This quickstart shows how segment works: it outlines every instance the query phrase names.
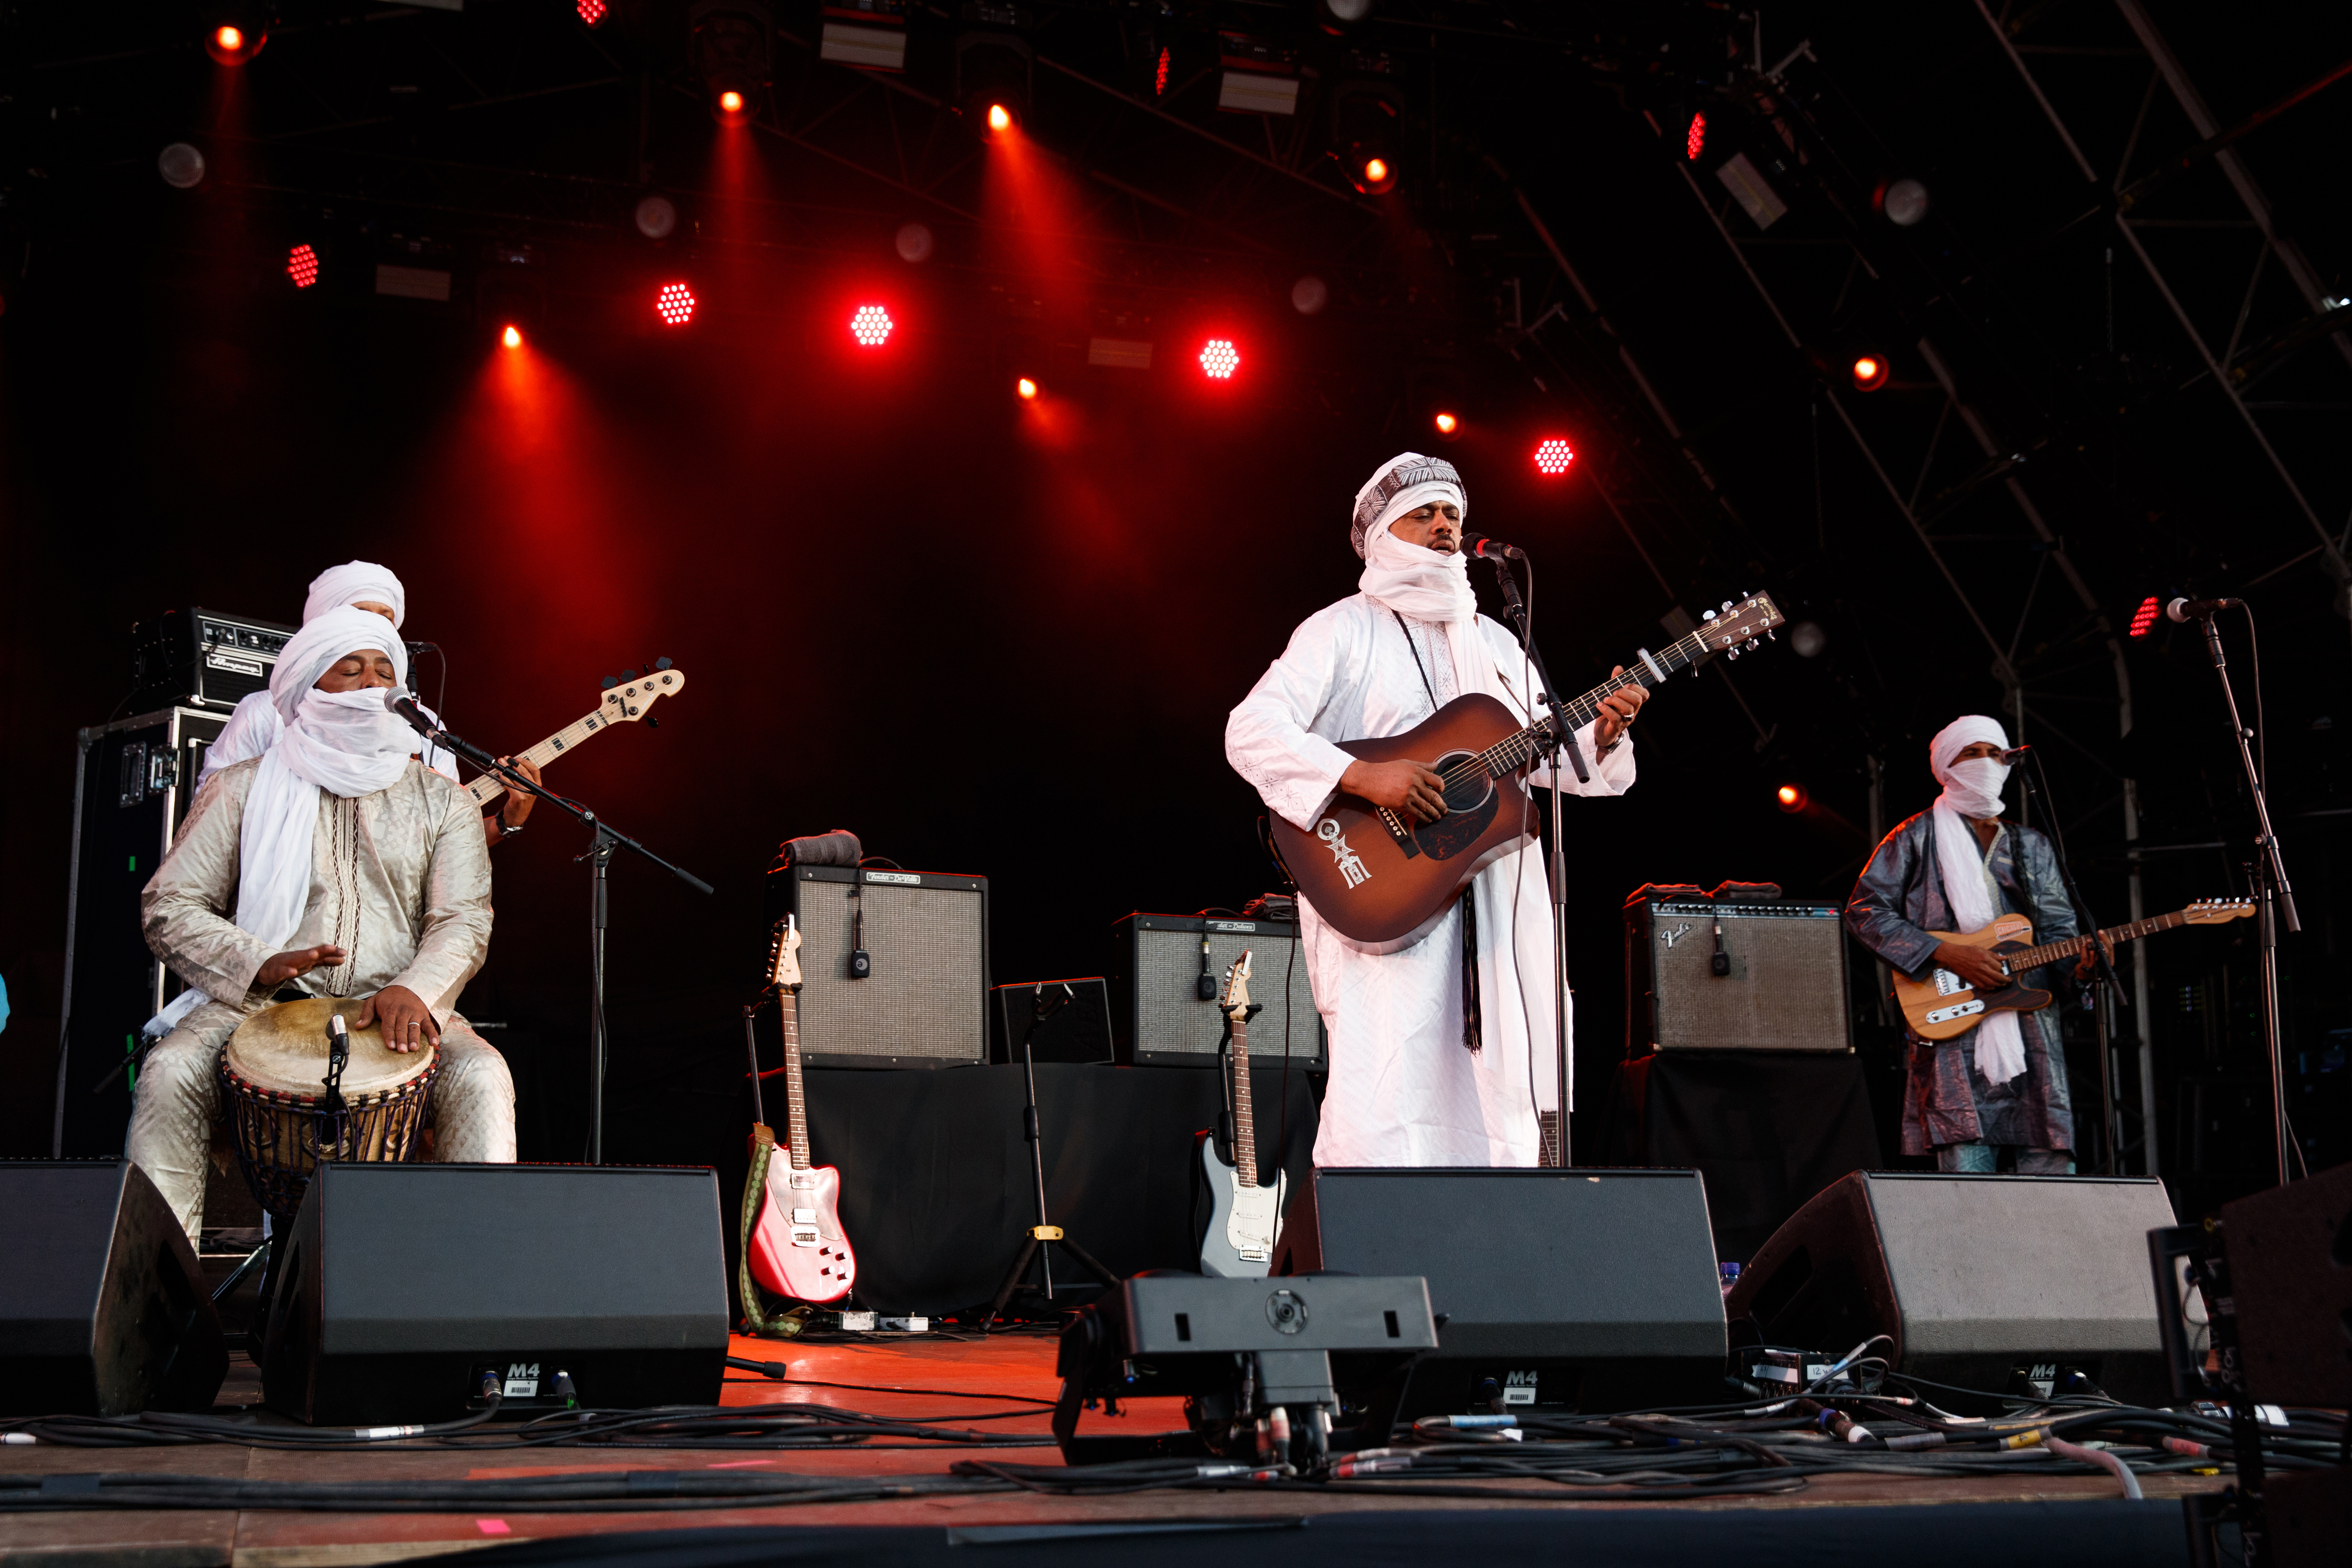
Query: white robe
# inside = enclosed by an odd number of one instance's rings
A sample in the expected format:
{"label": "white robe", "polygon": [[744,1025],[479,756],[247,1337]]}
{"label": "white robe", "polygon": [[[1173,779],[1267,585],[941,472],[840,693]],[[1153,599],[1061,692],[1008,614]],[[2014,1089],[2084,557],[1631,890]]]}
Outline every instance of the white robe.
{"label": "white robe", "polygon": [[[1475,879],[1483,1048],[1474,1054],[1462,1044],[1462,915],[1458,905],[1419,943],[1386,955],[1371,953],[1331,929],[1302,900],[1301,917],[1310,984],[1329,1038],[1329,1079],[1313,1158],[1318,1166],[1535,1165],[1541,1152],[1537,1110],[1557,1107],[1551,920],[1542,855],[1535,844],[1490,866]],[[1311,832],[1352,759],[1335,742],[1398,734],[1430,718],[1434,708],[1402,629],[1387,608],[1359,593],[1311,616],[1227,721],[1227,759],[1276,814]],[[1575,795],[1618,795],[1635,781],[1631,737],[1596,759],[1590,725],[1577,734],[1592,782],[1580,786],[1571,773],[1559,786]],[[1483,615],[1475,624],[1495,660],[1504,700],[1526,720],[1529,674],[1515,637]],[[1459,694],[1443,626],[1406,618],[1439,705]],[[1533,782],[1550,785],[1549,770],[1538,770]]]}
{"label": "white robe", "polygon": [[[220,735],[207,747],[196,783],[199,789],[221,770],[266,752],[286,727],[266,689],[245,696],[234,708]],[[454,753],[428,743],[419,735],[421,761],[455,783],[458,782]],[[419,702],[419,710],[437,724],[439,716]]]}

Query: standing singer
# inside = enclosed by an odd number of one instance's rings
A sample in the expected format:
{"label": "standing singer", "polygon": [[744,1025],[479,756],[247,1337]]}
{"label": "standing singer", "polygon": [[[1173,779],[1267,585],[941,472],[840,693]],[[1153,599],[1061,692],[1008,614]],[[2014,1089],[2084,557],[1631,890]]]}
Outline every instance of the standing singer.
{"label": "standing singer", "polygon": [[[1299,908],[1310,985],[1329,1037],[1330,1074],[1313,1158],[1322,1166],[1536,1165],[1540,1152],[1539,1114],[1559,1105],[1555,1071],[1532,1068],[1537,1055],[1550,1063],[1556,1040],[1551,909],[1541,857],[1533,845],[1489,865],[1423,940],[1391,953],[1375,953],[1333,931],[1304,900]],[[1364,763],[1335,742],[1402,733],[1464,693],[1486,692],[1528,724],[1533,674],[1510,631],[1477,613],[1462,544],[1465,489],[1451,463],[1408,452],[1383,465],[1356,496],[1351,541],[1366,564],[1358,593],[1309,616],[1227,722],[1227,758],[1281,817],[1309,831],[1340,790],[1427,822],[1444,815],[1443,781],[1425,762]],[[1620,795],[1634,782],[1633,746],[1623,732],[1648,694],[1638,685],[1612,694],[1573,742],[1588,759],[1589,784],[1538,769],[1530,782],[1581,795]]]}

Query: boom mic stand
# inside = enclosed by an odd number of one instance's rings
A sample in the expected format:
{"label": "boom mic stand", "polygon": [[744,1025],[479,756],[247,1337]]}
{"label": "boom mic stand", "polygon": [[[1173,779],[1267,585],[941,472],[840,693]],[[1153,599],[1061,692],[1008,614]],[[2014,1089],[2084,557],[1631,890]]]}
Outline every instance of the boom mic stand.
{"label": "boom mic stand", "polygon": [[2290,1133],[2284,1092],[2282,1022],[2278,973],[2278,941],[2281,921],[2288,933],[2299,932],[2300,925],[2278,838],[2268,811],[2264,779],[2256,764],[2251,743],[2252,733],[2242,724],[2215,618],[2217,606],[2199,613],[2208,650],[2222,689],[2229,724],[2256,814],[2259,855],[2255,862],[2258,903],[2258,941],[2263,1029],[2273,1094],[2278,1184],[2284,1187],[2290,1181]]}
{"label": "boom mic stand", "polygon": [[1032,1162],[1037,1217],[992,1300],[980,1331],[988,1334],[1025,1276],[1033,1257],[1037,1260],[1043,1293],[1049,1302],[1054,1299],[1050,1247],[1058,1243],[1082,1266],[1112,1290],[1121,1282],[1075,1240],[1048,1220],[1042,1150],[1042,1131],[1038,1107],[1032,1042],[1037,1026],[1075,996],[1065,984],[1063,998],[1048,1000],[1043,983],[1034,989],[1033,1018],[1021,1037],[1026,1088],[1024,1127]]}
{"label": "boom mic stand", "polygon": [[[1559,790],[1556,784],[1550,792],[1551,852],[1548,869],[1553,909],[1553,977],[1555,987],[1555,1041],[1557,1104],[1557,1138],[1552,1152],[1559,1168],[1570,1166],[1570,1050],[1568,1012],[1572,993],[1568,975],[1565,923],[1567,894]],[[1527,607],[1507,562],[1499,555],[1486,557],[1496,563],[1506,612],[1543,688],[1539,700],[1548,707],[1554,725],[1553,767],[1556,780],[1560,752],[1565,751],[1580,785],[1591,783],[1591,775],[1530,631]]]}
{"label": "boom mic stand", "polygon": [[[2112,1073],[2106,1004],[2126,1011],[2129,1005],[2105,945],[2095,941],[2100,926],[2079,892],[2038,751],[2027,750],[2026,760],[2032,767],[2018,773],[2022,791],[2038,799],[2049,823],[2049,833],[2063,890],[2084,927],[2095,964],[2094,977],[2088,987],[2098,1053],[2102,1118],[2103,1174],[2120,1174],[2120,1121]],[[2143,1140],[2152,1137],[2152,1130],[2143,1129]]]}
{"label": "boom mic stand", "polygon": [[592,809],[544,788],[470,742],[441,728],[409,721],[431,741],[499,778],[509,788],[524,791],[558,808],[592,831],[592,846],[574,859],[593,861],[592,984],[589,1165],[601,1164],[604,1083],[608,1039],[604,1016],[609,867],[615,847],[628,849],[706,895],[715,892],[712,887],[613,826]]}

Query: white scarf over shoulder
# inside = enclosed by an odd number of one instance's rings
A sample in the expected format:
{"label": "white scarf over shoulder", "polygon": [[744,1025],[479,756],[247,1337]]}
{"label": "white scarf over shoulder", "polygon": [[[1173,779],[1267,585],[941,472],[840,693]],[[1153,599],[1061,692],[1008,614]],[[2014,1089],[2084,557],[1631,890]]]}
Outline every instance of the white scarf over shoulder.
{"label": "white scarf over shoulder", "polygon": [[[1962,931],[1973,931],[1991,923],[1999,913],[1990,889],[1982,846],[1969,820],[1997,816],[2009,766],[1992,758],[1955,763],[1958,752],[1977,742],[1990,742],[2007,751],[2009,743],[2004,727],[1990,717],[1970,714],[1957,720],[1930,740],[1930,768],[1944,790],[1932,806],[1933,837],[1941,878],[1953,917]],[[2018,1015],[2001,1009],[1989,1014],[1976,1030],[1976,1068],[1989,1082],[2002,1084],[2024,1073],[2027,1065]]]}

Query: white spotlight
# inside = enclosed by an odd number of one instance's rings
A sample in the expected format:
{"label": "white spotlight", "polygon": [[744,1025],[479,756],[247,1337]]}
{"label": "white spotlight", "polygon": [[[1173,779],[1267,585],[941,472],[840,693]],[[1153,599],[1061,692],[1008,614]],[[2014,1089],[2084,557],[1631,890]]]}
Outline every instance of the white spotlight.
{"label": "white spotlight", "polygon": [[664,239],[675,231],[678,221],[677,208],[669,198],[657,194],[646,195],[635,206],[634,219],[637,230],[647,238],[656,240]]}
{"label": "white spotlight", "polygon": [[205,160],[200,150],[187,142],[176,142],[164,146],[158,158],[158,172],[166,184],[180,189],[190,189],[202,182],[206,171]]}
{"label": "white spotlight", "polygon": [[910,222],[902,226],[897,232],[895,238],[896,250],[902,259],[911,264],[919,264],[927,260],[934,253],[935,237],[928,226],[919,222]]}
{"label": "white spotlight", "polygon": [[1294,284],[1290,297],[1295,310],[1302,315],[1312,316],[1320,312],[1329,301],[1329,289],[1319,276],[1308,274],[1300,277]]}

